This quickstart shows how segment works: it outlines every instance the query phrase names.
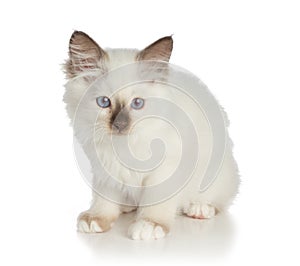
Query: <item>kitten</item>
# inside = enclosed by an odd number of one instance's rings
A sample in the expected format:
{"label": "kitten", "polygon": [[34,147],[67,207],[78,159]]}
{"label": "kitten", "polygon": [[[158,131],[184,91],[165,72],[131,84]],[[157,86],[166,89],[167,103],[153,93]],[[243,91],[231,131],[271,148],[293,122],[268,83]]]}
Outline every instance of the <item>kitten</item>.
{"label": "kitten", "polygon": [[[96,42],[83,32],[75,31],[71,37],[69,47],[69,57],[64,66],[65,72],[68,80],[64,97],[67,112],[73,123],[74,135],[82,147],[91,164],[93,176],[93,199],[90,208],[78,216],[78,231],[88,233],[99,233],[108,231],[121,213],[136,210],[136,218],[129,228],[128,233],[131,239],[156,239],[164,237],[169,231],[175,216],[178,211],[190,217],[201,219],[211,218],[221,211],[226,210],[231,203],[237,192],[239,183],[238,170],[232,155],[230,140],[225,150],[224,159],[217,177],[208,189],[200,193],[199,186],[209,160],[211,137],[209,133],[210,128],[203,114],[197,110],[197,106],[189,103],[183,94],[178,96],[175,90],[153,80],[144,84],[133,85],[123,90],[112,93],[105,84],[100,82],[94,85],[98,78],[105,80],[105,75],[110,71],[134,62],[149,62],[153,60],[161,62],[168,62],[172,53],[173,41],[171,36],[161,38],[141,51],[134,49],[102,49]],[[168,99],[184,109],[188,116],[193,120],[198,133],[198,144],[192,143],[190,148],[200,148],[202,156],[191,178],[180,190],[174,190],[172,197],[167,197],[163,200],[156,200],[157,194],[153,192],[147,200],[141,189],[138,195],[128,189],[128,185],[139,187],[144,189],[161,183],[174,172],[181,159],[181,151],[180,140],[176,132],[170,125],[159,119],[151,118],[142,120],[139,124],[139,119],[147,114],[164,112],[176,122],[176,116],[163,107],[158,108],[159,104],[152,101],[153,97]],[[144,160],[151,157],[152,151],[149,144],[153,138],[163,139],[166,151],[164,155],[164,161],[159,167],[145,172],[128,168],[117,158],[114,148],[125,149],[124,140],[130,142],[132,151],[137,157]],[[113,181],[112,178],[103,175],[103,171],[99,168],[99,160],[105,168],[118,182]],[[156,72],[165,79],[168,79],[169,72],[164,68]],[[159,64],[151,63],[152,67],[159,69]],[[120,79],[128,77],[127,73],[121,74]],[[111,196],[103,196],[101,191]],[[185,121],[178,121],[186,126]],[[85,96],[88,100],[82,100]]]}

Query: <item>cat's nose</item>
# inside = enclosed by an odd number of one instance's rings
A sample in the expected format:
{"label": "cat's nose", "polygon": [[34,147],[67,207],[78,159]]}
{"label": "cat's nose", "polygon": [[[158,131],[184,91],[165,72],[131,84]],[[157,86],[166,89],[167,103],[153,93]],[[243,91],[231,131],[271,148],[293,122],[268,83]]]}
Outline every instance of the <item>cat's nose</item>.
{"label": "cat's nose", "polygon": [[130,119],[128,111],[125,109],[120,110],[122,111],[115,111],[115,114],[113,114],[110,121],[112,130],[116,133],[121,133],[125,132],[128,128],[130,123]]}
{"label": "cat's nose", "polygon": [[115,130],[119,132],[120,132],[126,129],[128,125],[129,124],[125,121],[119,120],[115,120],[112,125],[113,130]]}

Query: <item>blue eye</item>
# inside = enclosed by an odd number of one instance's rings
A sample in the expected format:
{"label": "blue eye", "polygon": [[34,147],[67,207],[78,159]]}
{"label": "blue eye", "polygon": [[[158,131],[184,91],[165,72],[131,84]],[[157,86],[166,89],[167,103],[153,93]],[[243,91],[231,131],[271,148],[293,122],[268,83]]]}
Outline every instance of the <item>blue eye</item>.
{"label": "blue eye", "polygon": [[144,99],[140,98],[134,98],[131,103],[131,107],[134,109],[141,109],[144,105]]}
{"label": "blue eye", "polygon": [[110,106],[111,104],[111,102],[109,98],[105,96],[101,96],[97,98],[96,97],[96,101],[99,107],[100,106],[102,108],[106,108]]}

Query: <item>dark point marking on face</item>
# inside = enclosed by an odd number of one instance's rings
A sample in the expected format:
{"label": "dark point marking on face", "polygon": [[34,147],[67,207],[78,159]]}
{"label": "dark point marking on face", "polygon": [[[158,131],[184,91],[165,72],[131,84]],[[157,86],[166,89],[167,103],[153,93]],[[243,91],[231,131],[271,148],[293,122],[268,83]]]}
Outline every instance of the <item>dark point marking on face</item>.
{"label": "dark point marking on face", "polygon": [[112,106],[112,111],[110,119],[110,127],[112,131],[112,133],[119,134],[123,134],[127,133],[129,128],[130,128],[130,117],[128,108],[126,108],[126,105],[118,100]]}

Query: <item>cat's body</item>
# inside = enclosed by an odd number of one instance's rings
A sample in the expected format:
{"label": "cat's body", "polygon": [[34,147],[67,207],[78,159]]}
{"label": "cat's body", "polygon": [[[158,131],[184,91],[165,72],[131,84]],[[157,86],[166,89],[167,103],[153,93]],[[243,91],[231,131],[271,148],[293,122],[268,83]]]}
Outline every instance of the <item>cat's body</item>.
{"label": "cat's body", "polygon": [[[90,161],[94,178],[94,187],[93,199],[90,209],[79,215],[78,222],[78,230],[84,232],[103,232],[109,230],[114,222],[122,212],[137,210],[137,217],[129,229],[129,236],[134,239],[161,238],[168,233],[176,212],[183,213],[194,218],[211,218],[219,211],[225,210],[231,203],[237,192],[239,181],[237,168],[232,155],[232,148],[229,140],[226,147],[224,160],[217,178],[205,192],[199,193],[199,186],[210,157],[211,137],[209,133],[210,129],[203,114],[199,111],[197,106],[192,105],[182,96],[160,84],[151,83],[143,86],[132,86],[128,89],[113,94],[106,88],[87,89],[97,77],[121,66],[143,60],[157,60],[168,61],[171,54],[173,41],[171,37],[164,37],[141,51],[136,50],[114,49],[102,50],[92,39],[82,32],[75,32],[72,36],[70,43],[70,57],[65,66],[68,81],[64,98],[67,105],[67,111],[73,123],[76,115],[78,123],[74,123],[74,133]],[[146,100],[152,97],[162,97],[182,106],[191,118],[199,135],[198,140],[202,156],[191,178],[183,188],[172,196],[158,203],[140,206],[140,202],[146,202],[142,194],[136,195],[125,186],[127,185],[142,187],[152,186],[160,183],[174,171],[180,160],[180,141],[171,126],[158,119],[146,120],[141,123],[136,123],[147,111],[151,113],[151,107]],[[112,145],[111,136],[114,136],[114,145],[122,147],[124,139],[128,137],[134,154],[141,159],[147,159],[151,154],[149,143],[154,138],[160,138],[165,142],[166,148],[165,160],[159,168],[144,172],[136,171],[127,167],[119,160]],[[103,176],[99,164],[99,160],[106,170],[120,182],[112,182],[111,178]],[[78,113],[78,106],[84,94],[89,100],[82,103],[84,112]],[[113,200],[106,199],[98,194],[104,187]],[[124,203],[131,199],[137,201],[135,206],[128,206]],[[101,109],[96,121],[90,118]]]}

